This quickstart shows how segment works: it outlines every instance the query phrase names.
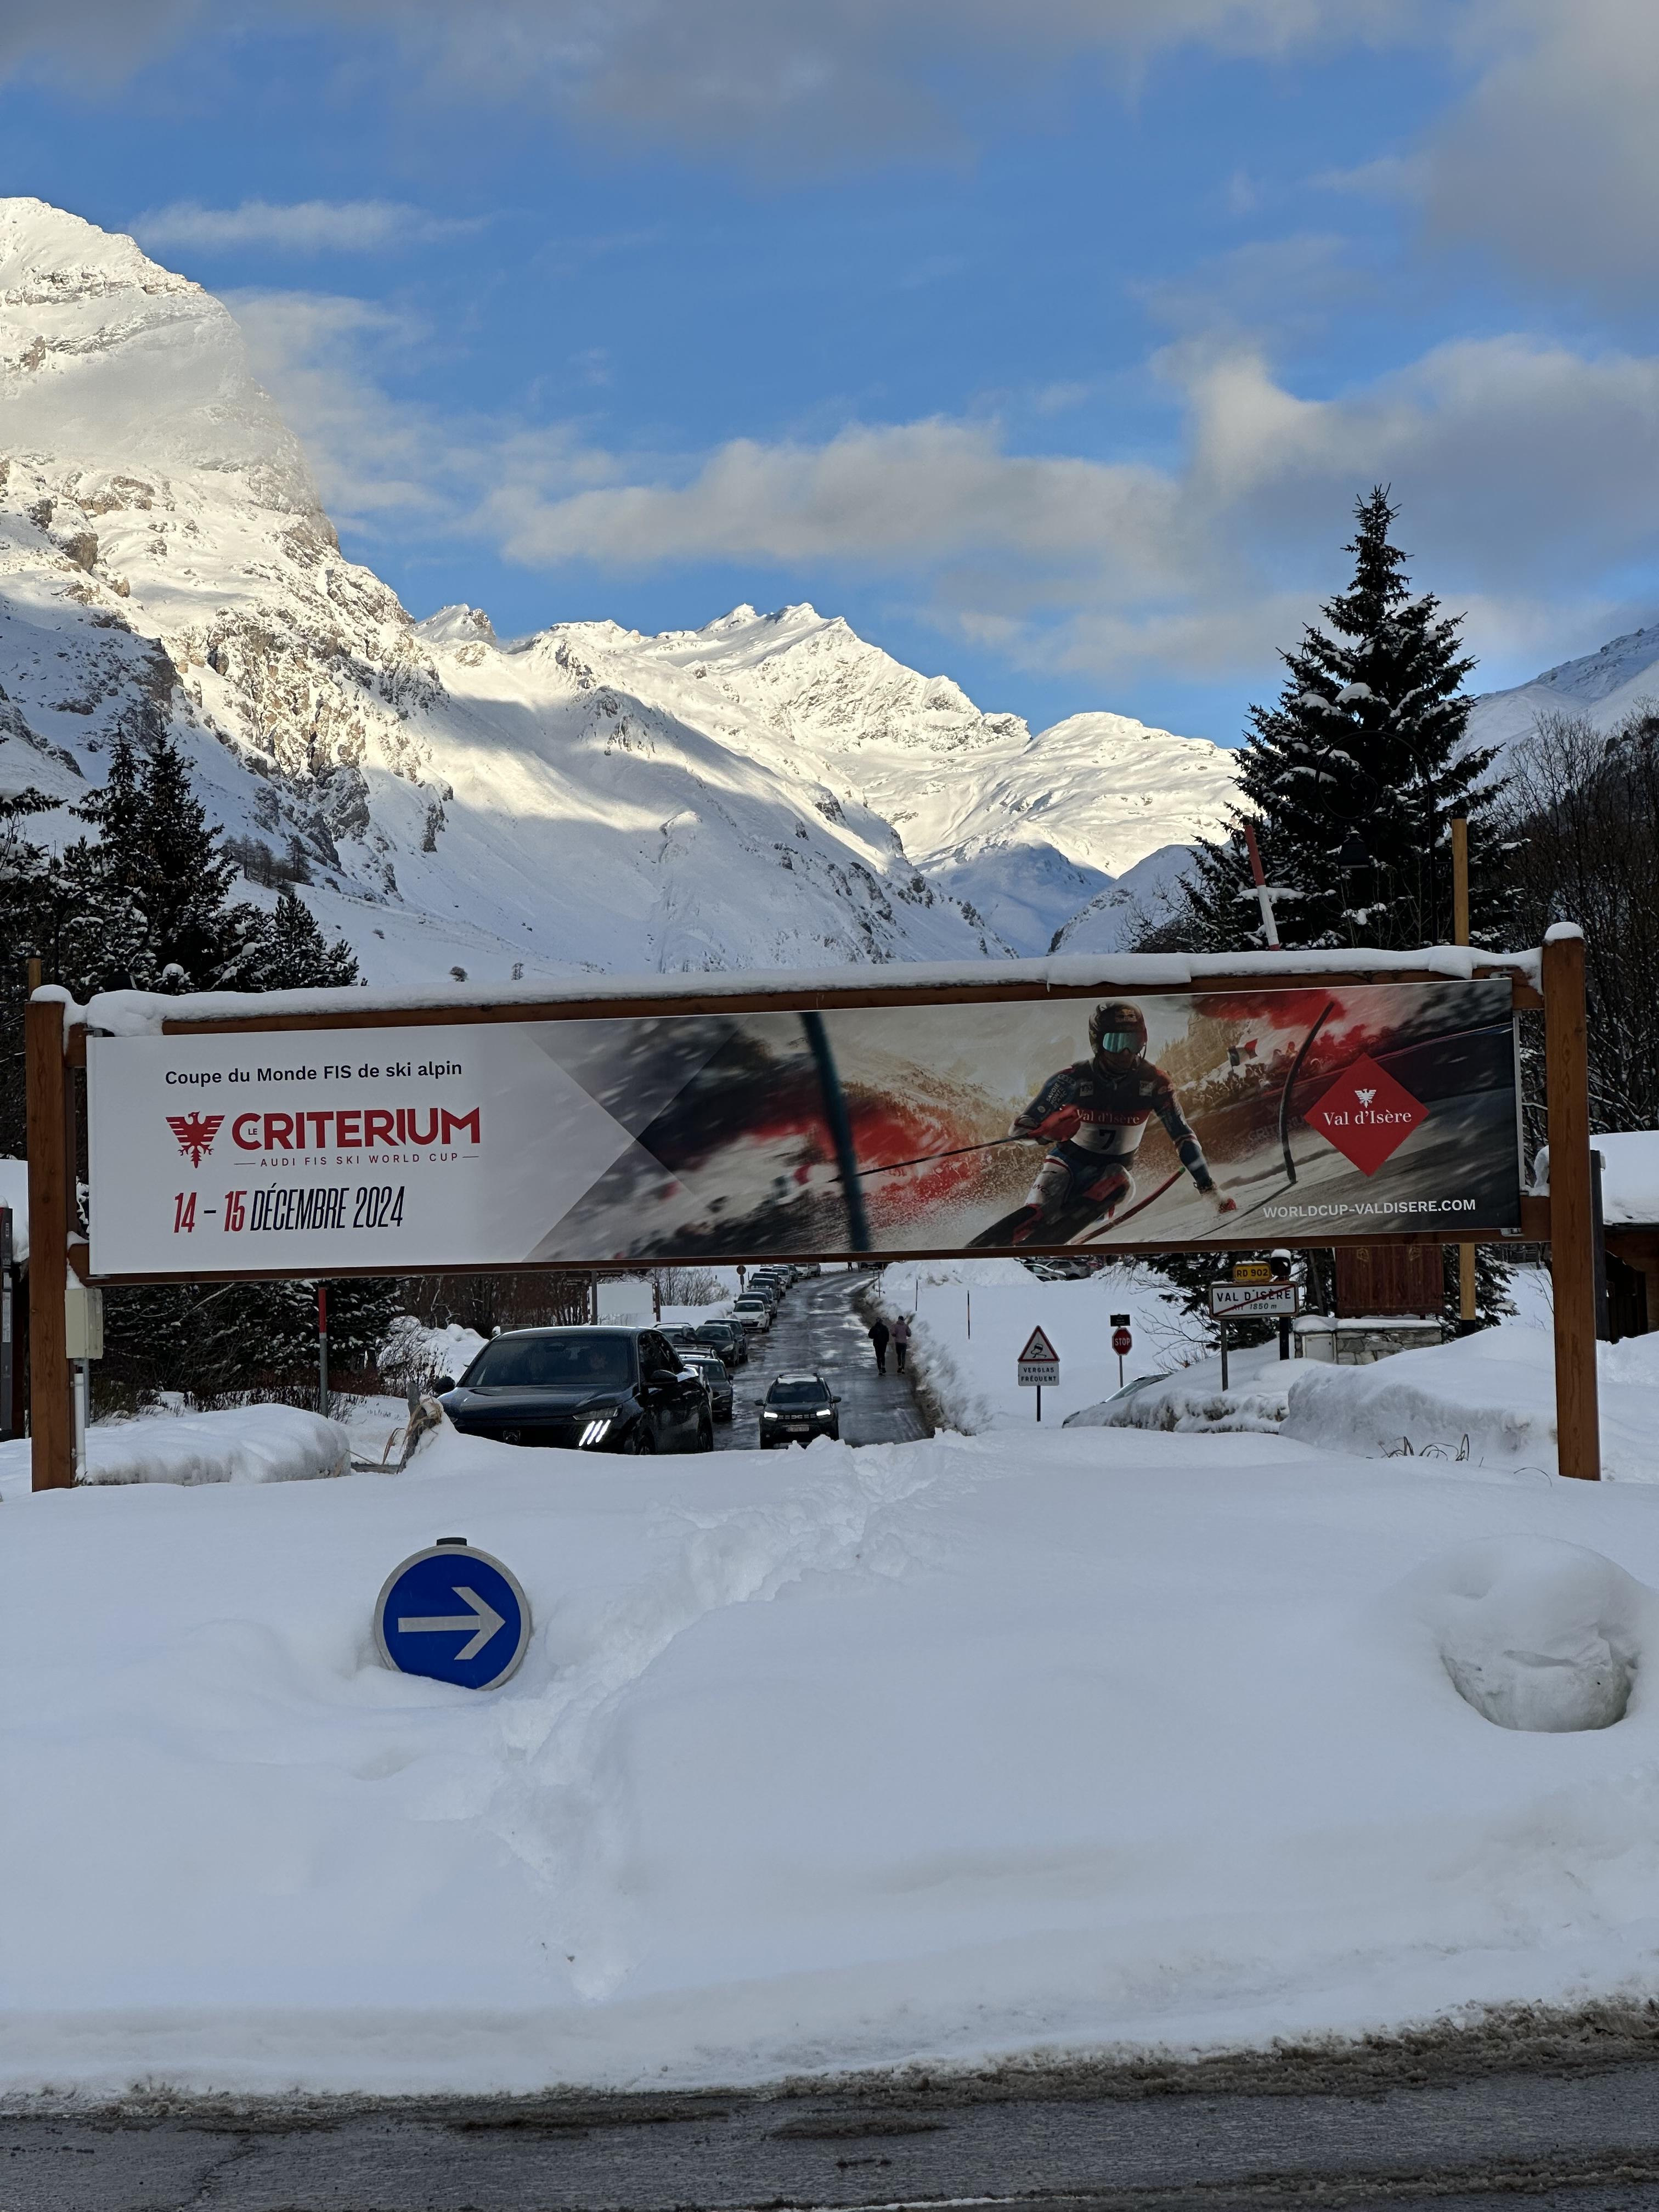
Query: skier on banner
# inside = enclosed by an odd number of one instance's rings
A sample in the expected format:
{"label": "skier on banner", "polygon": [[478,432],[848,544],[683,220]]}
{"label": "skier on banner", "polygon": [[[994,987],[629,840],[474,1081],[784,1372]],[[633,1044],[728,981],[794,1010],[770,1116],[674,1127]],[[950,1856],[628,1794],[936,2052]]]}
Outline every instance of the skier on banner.
{"label": "skier on banner", "polygon": [[1109,1002],[1097,1007],[1088,1024],[1091,1058],[1056,1072],[1013,1122],[1010,1135],[1048,1142],[1049,1147],[1024,1205],[969,1240],[974,1246],[1065,1242],[1103,1218],[1109,1223],[1135,1188],[1129,1169],[1139,1149],[1146,1122],[1155,1113],[1169,1134],[1183,1168],[1223,1216],[1237,1211],[1237,1201],[1218,1190],[1198,1139],[1182,1112],[1169,1076],[1145,1057],[1148,1028],[1139,1007],[1126,1002]]}

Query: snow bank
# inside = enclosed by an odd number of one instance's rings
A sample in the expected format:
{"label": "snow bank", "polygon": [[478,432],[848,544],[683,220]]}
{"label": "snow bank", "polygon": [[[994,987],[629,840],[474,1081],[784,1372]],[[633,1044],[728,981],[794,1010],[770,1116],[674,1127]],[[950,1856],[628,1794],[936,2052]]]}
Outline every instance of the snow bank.
{"label": "snow bank", "polygon": [[[1046,958],[999,960],[988,973],[985,960],[890,963],[882,977],[852,981],[844,967],[638,974],[607,973],[511,984],[430,984],[404,989],[311,988],[257,994],[216,992],[167,995],[127,990],[96,994],[83,1009],[55,987],[44,987],[64,1005],[66,1026],[80,1022],[117,1036],[159,1034],[167,1021],[205,1023],[255,1018],[276,1023],[295,1017],[331,1016],[345,1021],[376,1012],[486,1006],[510,1013],[545,1003],[606,1002],[637,998],[653,1006],[681,996],[691,1003],[775,993],[788,1006],[817,1002],[824,994],[988,986],[1131,992],[1157,985],[1196,985],[1241,976],[1273,981],[1285,972],[1283,953],[1247,951],[1230,954],[1145,953],[1059,954]],[[1507,973],[1537,988],[1542,971],[1537,950],[1503,953],[1462,946],[1435,946],[1405,951],[1373,949],[1321,951],[1317,965],[1322,975],[1425,974],[1456,979]]]}
{"label": "snow bank", "polygon": [[1636,1131],[1608,1135],[1597,1134],[1591,1141],[1602,1156],[1602,1191],[1604,1219],[1608,1225],[1659,1223],[1659,1131]]}
{"label": "snow bank", "polygon": [[[1540,1595],[1516,1616],[1534,1650],[1576,1619],[1652,1650],[1659,1518],[1644,1490],[1483,1481],[1265,1439],[1048,1429],[1040,1433],[639,1462],[518,1451],[442,1432],[402,1480],[54,1492],[5,1509],[11,1630],[0,1692],[0,1856],[13,1897],[0,1994],[0,2081],[29,2087],[396,2090],[754,2081],[821,2069],[1156,2044],[1176,2050],[1384,2028],[1481,2003],[1659,1994],[1658,1697],[1642,1663],[1618,1725],[1562,1734],[1492,1726],[1454,1686],[1422,1581],[1480,1612],[1446,1560],[1478,1544],[1577,1546],[1613,1564],[1564,1609],[1561,1578],[1501,1565],[1488,1585]],[[536,1631],[520,1674],[483,1697],[387,1672],[374,1654],[370,1608],[389,1569],[441,1534],[464,1534],[511,1565],[531,1597]],[[1614,1621],[1601,1601],[1623,1575],[1643,1585]]]}
{"label": "snow bank", "polygon": [[[1284,1433],[1310,1443],[1368,1455],[1408,1453],[1510,1472],[1555,1473],[1556,1443],[1553,1335],[1534,1327],[1508,1323],[1431,1350],[1399,1354],[1366,1367],[1339,1368],[1297,1363],[1289,1389]],[[1603,1472],[1609,1478],[1636,1482],[1659,1482],[1659,1334],[1598,1347]]]}
{"label": "snow bank", "polygon": [[[87,1483],[94,1486],[281,1483],[344,1475],[349,1466],[349,1438],[345,1428],[312,1412],[270,1403],[231,1410],[94,1424],[88,1432]],[[30,1444],[21,1440],[0,1445],[0,1495],[18,1496],[28,1491]]]}
{"label": "snow bank", "polygon": [[1195,1358],[1164,1377],[1155,1378],[1142,1389],[1087,1406],[1067,1421],[1072,1426],[1125,1426],[1175,1433],[1278,1433],[1285,1420],[1290,1381],[1304,1370],[1301,1363],[1280,1360],[1276,1339],[1267,1344],[1230,1352],[1227,1389],[1223,1389],[1219,1354]]}
{"label": "snow bank", "polygon": [[379,1365],[398,1379],[409,1373],[422,1383],[442,1374],[459,1378],[488,1340],[477,1332],[454,1323],[441,1327],[423,1323],[415,1316],[404,1315],[393,1321],[387,1343],[380,1349]]}
{"label": "snow bank", "polygon": [[1112,1311],[1129,1312],[1134,1348],[1123,1363],[1124,1379],[1155,1374],[1190,1354],[1200,1339],[1177,1308],[1167,1300],[1168,1281],[1133,1263],[1116,1263],[1086,1280],[1042,1281],[1017,1260],[900,1262],[887,1265],[877,1284],[875,1299],[890,1322],[902,1311],[913,1329],[912,1365],[945,1425],[969,1433],[1036,1424],[1036,1393],[1018,1385],[1017,1360],[1034,1327],[1042,1326],[1060,1355],[1060,1386],[1042,1391],[1043,1424],[1058,1423],[1119,1387],[1119,1364],[1110,1347]]}

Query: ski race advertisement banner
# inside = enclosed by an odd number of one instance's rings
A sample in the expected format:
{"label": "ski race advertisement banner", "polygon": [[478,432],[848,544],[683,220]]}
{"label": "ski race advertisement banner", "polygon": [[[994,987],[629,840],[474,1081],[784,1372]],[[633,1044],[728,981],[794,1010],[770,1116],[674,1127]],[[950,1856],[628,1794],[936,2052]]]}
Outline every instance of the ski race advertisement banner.
{"label": "ski race advertisement banner", "polygon": [[700,1258],[1200,1245],[1211,1239],[1310,1244],[1342,1235],[1514,1231],[1521,1224],[1516,1067],[1509,983],[1501,980],[1211,989],[1174,994],[633,1016],[343,1030],[89,1038],[90,1260],[94,1274],[170,1276],[575,1264]]}

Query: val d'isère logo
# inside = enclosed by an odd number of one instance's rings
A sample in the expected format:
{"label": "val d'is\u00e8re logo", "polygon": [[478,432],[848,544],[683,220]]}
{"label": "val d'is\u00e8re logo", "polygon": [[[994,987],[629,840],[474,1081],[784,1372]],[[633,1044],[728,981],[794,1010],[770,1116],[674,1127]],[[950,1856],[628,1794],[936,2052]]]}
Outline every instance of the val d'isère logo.
{"label": "val d'is\u00e8re logo", "polygon": [[1341,1074],[1306,1113],[1304,1120],[1368,1176],[1375,1173],[1426,1116],[1427,1109],[1366,1055]]}

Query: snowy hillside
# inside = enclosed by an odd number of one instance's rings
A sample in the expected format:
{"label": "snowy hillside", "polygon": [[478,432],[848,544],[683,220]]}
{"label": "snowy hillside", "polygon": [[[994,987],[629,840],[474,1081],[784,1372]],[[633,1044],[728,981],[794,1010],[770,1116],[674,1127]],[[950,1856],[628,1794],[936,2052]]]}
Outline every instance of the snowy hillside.
{"label": "snowy hillside", "polygon": [[374,983],[420,982],[461,966],[474,978],[599,968],[690,969],[972,957],[1045,951],[1055,933],[1149,852],[1214,826],[1231,790],[1230,755],[1112,715],[1079,716],[1034,736],[1016,716],[983,714],[949,679],[924,678],[806,606],[763,617],[744,607],[701,630],[645,638],[607,623],[563,625],[504,642],[477,611],[451,608],[418,625],[371,572],[343,558],[297,443],[249,372],[239,331],[218,302],[118,238],[33,199],[0,203],[0,791],[35,785],[70,803],[102,777],[114,728],[149,714],[169,720],[215,815],[270,877],[295,867],[325,927],[347,934]]}
{"label": "snowy hillside", "polygon": [[1503,749],[1528,735],[1540,715],[1554,713],[1586,717],[1597,729],[1611,729],[1634,708],[1659,702],[1659,624],[1650,624],[1607,643],[1594,653],[1553,666],[1522,685],[1478,698],[1470,721],[1470,734],[1478,743]]}

